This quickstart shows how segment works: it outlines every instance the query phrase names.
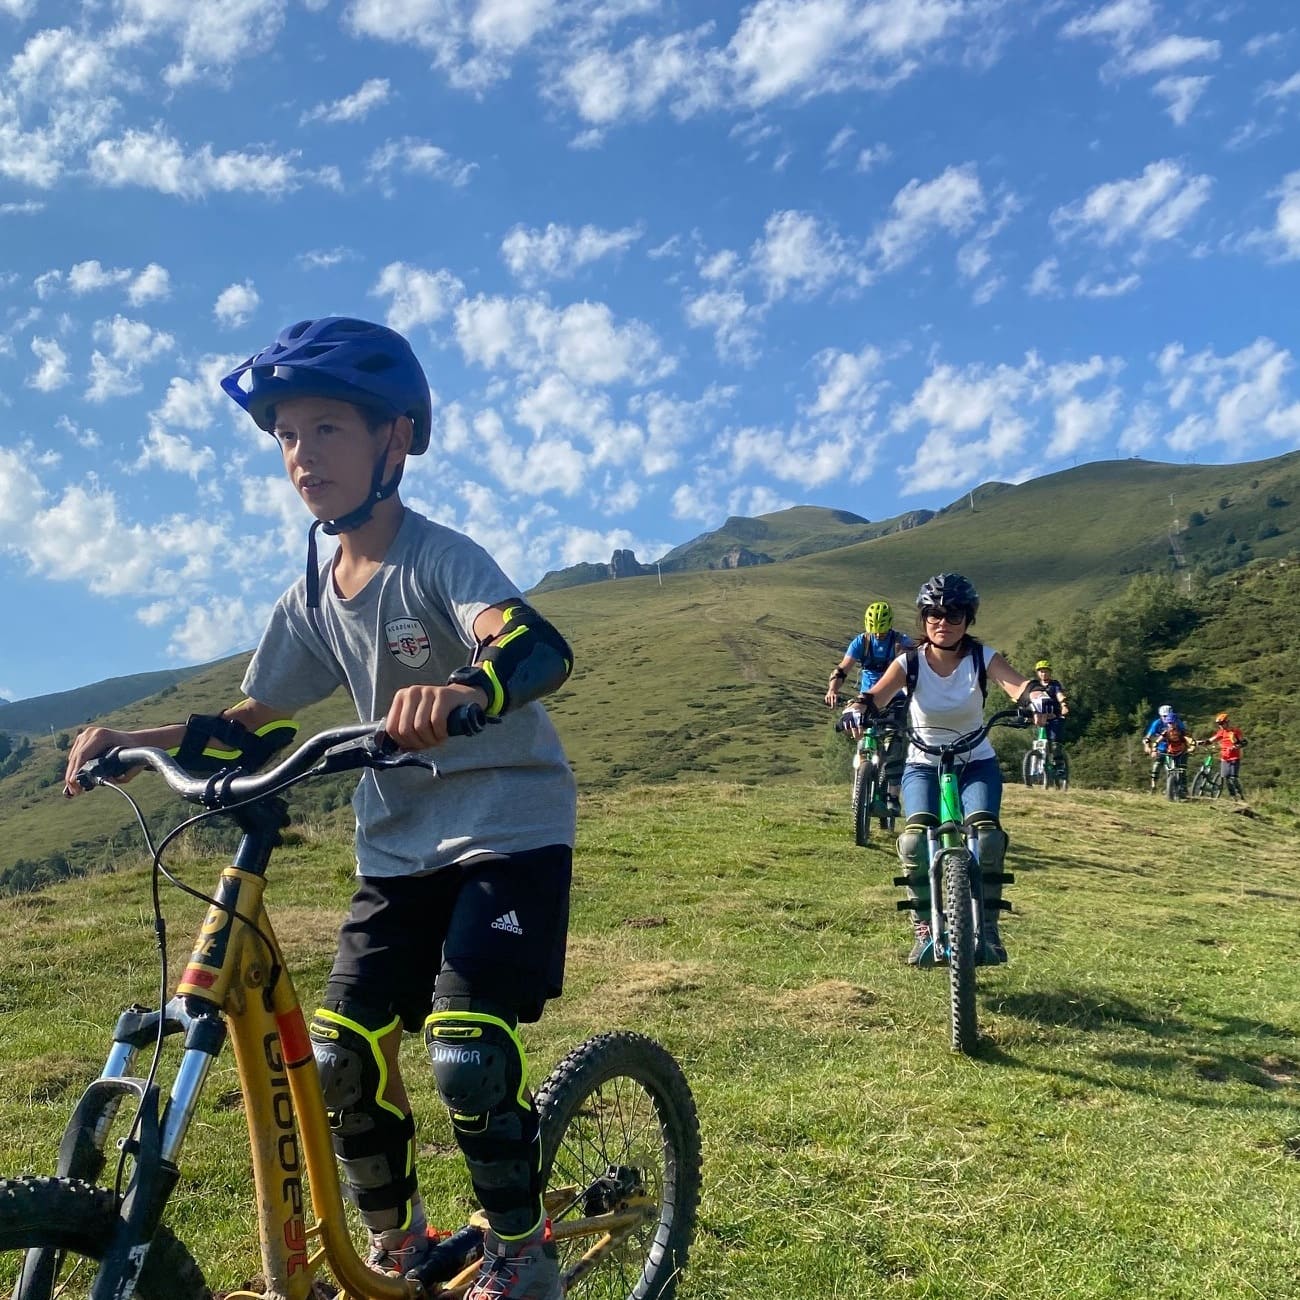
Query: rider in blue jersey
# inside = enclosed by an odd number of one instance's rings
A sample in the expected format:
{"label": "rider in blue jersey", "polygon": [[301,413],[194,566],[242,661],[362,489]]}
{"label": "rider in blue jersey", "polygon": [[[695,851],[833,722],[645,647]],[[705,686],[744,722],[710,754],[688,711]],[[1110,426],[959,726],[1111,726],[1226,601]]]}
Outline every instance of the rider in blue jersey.
{"label": "rider in blue jersey", "polygon": [[[878,681],[890,663],[914,644],[912,638],[892,628],[892,606],[884,600],[870,603],[864,611],[864,632],[855,636],[849,644],[842,659],[831,675],[825,700],[828,706],[835,707],[839,700],[839,689],[854,666],[860,670],[859,694],[864,694]],[[899,811],[899,794],[905,748],[896,733],[890,739],[884,755],[887,790],[887,808],[895,816]],[[861,729],[860,715],[847,716],[854,709],[851,705],[840,725],[841,729]],[[901,708],[906,704],[906,691],[900,691],[890,708],[880,710],[884,715]]]}
{"label": "rider in blue jersey", "polygon": [[1150,777],[1150,789],[1155,792],[1160,773],[1165,764],[1165,754],[1170,755],[1176,766],[1185,768],[1189,749],[1188,738],[1190,734],[1186,725],[1169,704],[1162,704],[1158,710],[1157,717],[1152,721],[1143,737],[1143,747],[1153,760]]}

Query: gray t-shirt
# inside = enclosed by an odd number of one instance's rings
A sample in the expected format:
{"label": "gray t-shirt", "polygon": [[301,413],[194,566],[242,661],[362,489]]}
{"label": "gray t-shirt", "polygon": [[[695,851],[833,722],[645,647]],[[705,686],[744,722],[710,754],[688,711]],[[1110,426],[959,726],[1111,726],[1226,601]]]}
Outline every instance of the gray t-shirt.
{"label": "gray t-shirt", "polygon": [[[383,562],[361,591],[346,600],[333,588],[330,559],[322,563],[317,631],[308,620],[304,578],[280,597],[241,686],[248,698],[293,713],[344,686],[352,697],[360,720],[382,719],[400,687],[445,683],[451,671],[469,662],[474,648],[473,623],[482,610],[521,594],[482,548],[466,537],[408,509]],[[354,797],[358,873],[367,877],[422,874],[485,852],[508,853],[575,841],[576,784],[556,731],[540,702],[533,702],[509,711],[500,723],[473,737],[455,737],[425,754],[438,764],[440,778],[418,768],[363,773]]]}

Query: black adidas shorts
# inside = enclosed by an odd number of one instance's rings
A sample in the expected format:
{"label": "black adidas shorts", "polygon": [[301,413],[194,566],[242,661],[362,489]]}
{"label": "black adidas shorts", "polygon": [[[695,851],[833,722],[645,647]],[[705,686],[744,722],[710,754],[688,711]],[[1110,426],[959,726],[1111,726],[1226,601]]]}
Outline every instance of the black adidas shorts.
{"label": "black adidas shorts", "polygon": [[488,855],[423,876],[361,877],[342,930],[326,993],[327,1000],[349,997],[380,1011],[399,1013],[407,1030],[418,1031],[429,1013],[434,995],[479,998],[513,1011],[525,1022],[540,1019],[545,1001],[561,994],[566,950],[572,858],[570,846],[554,845],[508,855]]}

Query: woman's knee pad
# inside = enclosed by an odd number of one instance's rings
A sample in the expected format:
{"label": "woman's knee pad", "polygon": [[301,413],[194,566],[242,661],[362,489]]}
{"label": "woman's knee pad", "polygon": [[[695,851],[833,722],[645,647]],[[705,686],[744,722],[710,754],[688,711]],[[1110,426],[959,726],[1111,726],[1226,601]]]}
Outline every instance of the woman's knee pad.
{"label": "woman's knee pad", "polygon": [[965,823],[967,831],[976,835],[978,841],[980,864],[983,869],[991,871],[1001,871],[1009,839],[996,816],[987,812],[976,812],[966,816]]}
{"label": "woman's knee pad", "polygon": [[917,813],[909,816],[906,823],[897,840],[897,851],[901,862],[908,867],[913,867],[923,871],[928,864],[927,841],[927,831],[938,826],[938,818],[929,813]]}

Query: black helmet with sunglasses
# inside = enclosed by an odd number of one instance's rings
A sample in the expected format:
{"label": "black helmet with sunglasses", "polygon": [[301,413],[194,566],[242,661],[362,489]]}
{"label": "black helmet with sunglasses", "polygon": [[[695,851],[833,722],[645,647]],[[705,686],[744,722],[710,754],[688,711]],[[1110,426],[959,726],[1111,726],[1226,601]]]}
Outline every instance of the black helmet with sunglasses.
{"label": "black helmet with sunglasses", "polygon": [[965,612],[967,625],[975,623],[980,600],[978,593],[968,579],[958,573],[940,573],[929,579],[921,586],[915,603],[922,615],[928,609],[945,609]]}

